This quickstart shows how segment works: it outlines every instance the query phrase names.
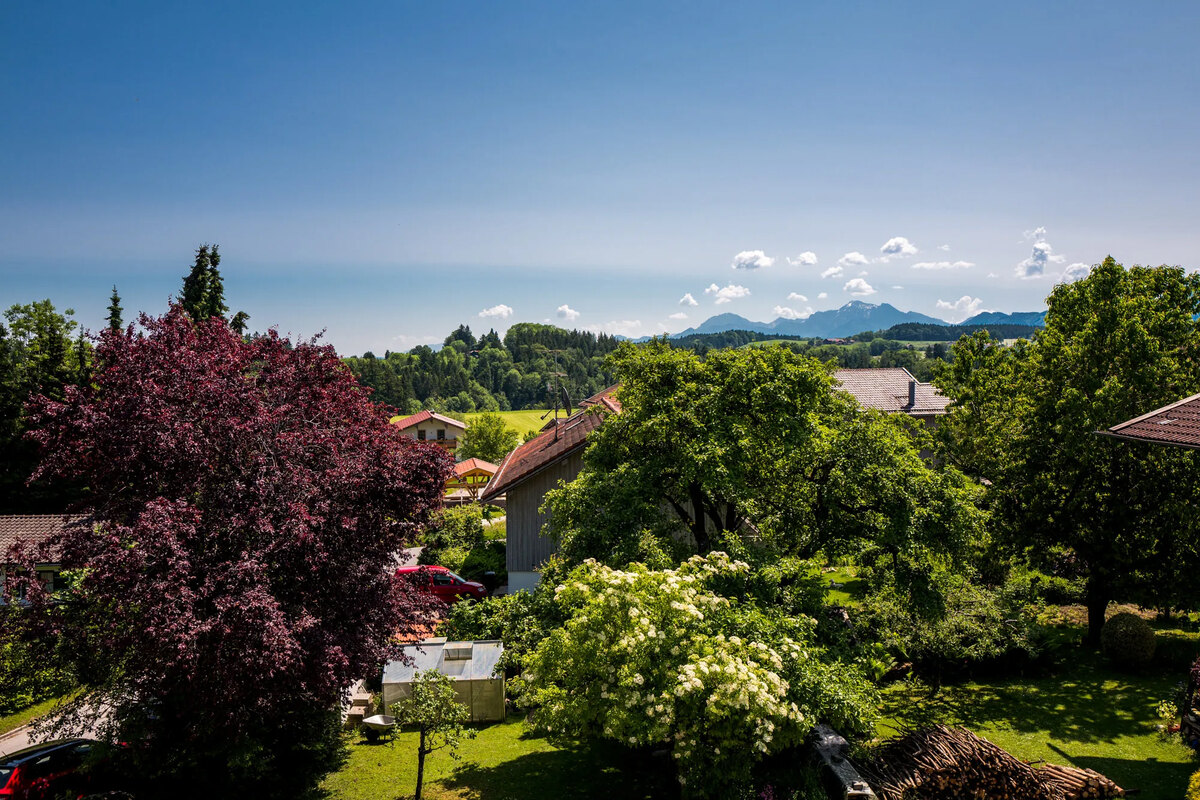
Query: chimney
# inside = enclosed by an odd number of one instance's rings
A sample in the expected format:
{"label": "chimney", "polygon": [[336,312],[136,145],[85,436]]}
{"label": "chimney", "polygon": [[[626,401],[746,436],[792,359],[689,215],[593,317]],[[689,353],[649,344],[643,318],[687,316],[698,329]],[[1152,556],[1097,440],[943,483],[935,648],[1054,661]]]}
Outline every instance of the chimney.
{"label": "chimney", "polygon": [[916,407],[916,394],[917,380],[910,380],[908,386],[908,405],[910,410]]}

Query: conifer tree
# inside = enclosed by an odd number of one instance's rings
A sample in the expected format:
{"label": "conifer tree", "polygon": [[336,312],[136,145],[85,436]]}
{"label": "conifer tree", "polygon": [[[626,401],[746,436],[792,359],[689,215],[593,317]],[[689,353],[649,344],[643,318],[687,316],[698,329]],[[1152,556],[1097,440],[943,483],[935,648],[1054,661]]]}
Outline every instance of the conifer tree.
{"label": "conifer tree", "polygon": [[121,299],[114,284],[112,291],[107,319],[109,329],[115,332],[120,332],[123,326]]}
{"label": "conifer tree", "polygon": [[220,259],[218,246],[205,244],[198,248],[192,270],[184,279],[180,303],[184,311],[195,321],[203,321],[215,316],[222,317],[228,310],[223,298],[223,282],[218,270]]}

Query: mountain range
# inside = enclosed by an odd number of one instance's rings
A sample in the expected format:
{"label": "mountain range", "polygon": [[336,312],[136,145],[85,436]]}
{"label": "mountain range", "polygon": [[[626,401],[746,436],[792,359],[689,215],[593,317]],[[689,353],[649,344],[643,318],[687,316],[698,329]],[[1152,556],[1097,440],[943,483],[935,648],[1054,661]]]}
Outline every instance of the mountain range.
{"label": "mountain range", "polygon": [[[697,334],[717,333],[734,330],[747,330],[753,332],[795,336],[799,338],[842,338],[866,331],[886,329],[901,323],[920,323],[947,326],[951,323],[917,312],[901,311],[888,303],[874,304],[854,300],[837,309],[816,312],[804,319],[778,318],[771,322],[755,322],[736,314],[726,313],[711,317],[699,325],[671,335],[671,339]],[[1045,311],[1005,313],[988,311],[980,313],[954,325],[998,324],[1044,325]]]}

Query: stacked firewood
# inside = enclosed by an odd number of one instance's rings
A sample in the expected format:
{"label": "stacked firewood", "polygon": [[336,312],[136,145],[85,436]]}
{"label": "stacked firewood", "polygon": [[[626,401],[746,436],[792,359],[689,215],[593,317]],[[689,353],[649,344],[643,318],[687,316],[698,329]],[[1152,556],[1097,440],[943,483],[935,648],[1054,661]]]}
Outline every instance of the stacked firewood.
{"label": "stacked firewood", "polygon": [[1117,798],[1126,796],[1124,790],[1105,776],[1092,770],[1051,764],[1047,764],[1037,772],[1044,783],[1057,787],[1068,800],[1081,800],[1085,798]]}
{"label": "stacked firewood", "polygon": [[1049,766],[1037,769],[967,730],[939,725],[910,733],[883,746],[862,770],[871,786],[882,800],[1074,800],[1078,798],[1108,798],[1125,796],[1120,787],[1095,772],[1067,767]]}

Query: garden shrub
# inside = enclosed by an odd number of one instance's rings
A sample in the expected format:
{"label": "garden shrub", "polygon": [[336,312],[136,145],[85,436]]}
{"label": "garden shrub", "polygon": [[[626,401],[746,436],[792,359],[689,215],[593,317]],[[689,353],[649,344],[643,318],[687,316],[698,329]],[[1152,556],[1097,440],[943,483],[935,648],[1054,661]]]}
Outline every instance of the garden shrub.
{"label": "garden shrub", "polygon": [[462,561],[460,567],[454,570],[461,576],[469,580],[484,582],[487,572],[493,572],[497,586],[507,582],[506,559],[506,544],[502,541],[487,541],[471,550]]}
{"label": "garden shrub", "polygon": [[57,652],[56,643],[49,639],[43,642],[31,643],[11,639],[0,645],[0,716],[6,716],[68,691],[72,684],[67,671]]}
{"label": "garden shrub", "polygon": [[[421,538],[423,549],[418,559],[418,564],[425,565],[439,564],[457,572],[469,551],[485,543],[481,509],[476,505],[468,504],[444,509],[432,519],[423,532]],[[449,549],[462,552],[446,553]],[[454,564],[446,563],[452,559]]]}
{"label": "garden shrub", "polygon": [[717,551],[705,557],[695,556],[674,570],[652,570],[638,563],[618,571],[589,560],[575,569],[550,595],[566,622],[548,633],[525,660],[523,705],[533,708],[532,725],[556,738],[599,737],[634,747],[670,748],[685,796],[735,797],[755,783],[755,772],[762,759],[798,745],[816,720],[825,720],[850,736],[871,731],[877,699],[868,681],[854,665],[838,661],[814,641],[815,619],[719,594],[714,588],[739,596],[751,596],[756,577],[748,565]]}
{"label": "garden shrub", "polygon": [[1200,770],[1192,774],[1189,780],[1185,800],[1200,800]]}
{"label": "garden shrub", "polygon": [[1101,646],[1103,653],[1115,663],[1129,667],[1145,665],[1154,657],[1156,642],[1154,631],[1146,621],[1133,613],[1123,612],[1115,615],[1106,621],[1101,632]]}
{"label": "garden shrub", "polygon": [[859,637],[865,641],[877,641],[885,645],[897,661],[909,661],[917,675],[934,689],[939,688],[944,680],[960,672],[971,672],[990,667],[1019,668],[1033,663],[1042,652],[1043,644],[1032,607],[1009,605],[1002,594],[960,579],[942,579],[938,584],[938,602],[914,603],[907,594],[889,586],[868,596],[855,620]]}

